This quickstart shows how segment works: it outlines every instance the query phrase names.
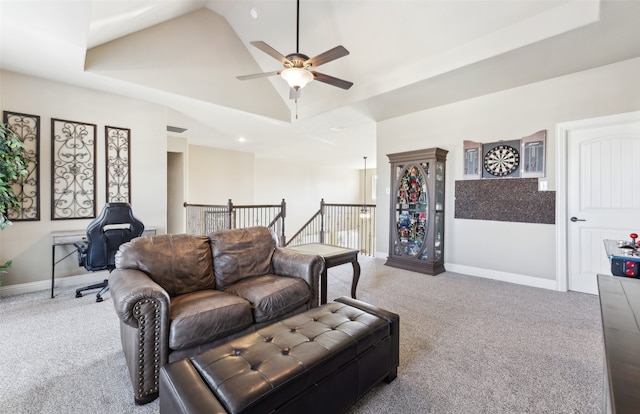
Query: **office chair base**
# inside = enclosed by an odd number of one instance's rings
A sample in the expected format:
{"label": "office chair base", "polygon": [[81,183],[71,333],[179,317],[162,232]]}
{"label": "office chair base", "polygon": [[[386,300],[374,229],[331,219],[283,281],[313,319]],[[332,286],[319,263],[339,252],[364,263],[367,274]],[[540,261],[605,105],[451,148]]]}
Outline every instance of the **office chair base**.
{"label": "office chair base", "polygon": [[96,302],[102,302],[103,300],[102,296],[107,292],[109,288],[108,283],[108,279],[106,279],[102,282],[76,289],[76,298],[79,298],[83,296],[82,292],[88,290],[101,289],[96,296]]}

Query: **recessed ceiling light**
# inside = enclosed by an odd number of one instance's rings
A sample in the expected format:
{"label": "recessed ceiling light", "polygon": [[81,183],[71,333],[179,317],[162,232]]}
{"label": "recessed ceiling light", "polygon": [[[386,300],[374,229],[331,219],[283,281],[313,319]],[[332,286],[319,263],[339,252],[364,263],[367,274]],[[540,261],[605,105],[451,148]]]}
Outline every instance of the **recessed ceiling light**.
{"label": "recessed ceiling light", "polygon": [[246,140],[247,139],[243,137],[239,137],[238,140],[238,142],[245,142]]}
{"label": "recessed ceiling light", "polygon": [[258,11],[255,7],[251,7],[250,12],[251,17],[254,19],[258,19]]}

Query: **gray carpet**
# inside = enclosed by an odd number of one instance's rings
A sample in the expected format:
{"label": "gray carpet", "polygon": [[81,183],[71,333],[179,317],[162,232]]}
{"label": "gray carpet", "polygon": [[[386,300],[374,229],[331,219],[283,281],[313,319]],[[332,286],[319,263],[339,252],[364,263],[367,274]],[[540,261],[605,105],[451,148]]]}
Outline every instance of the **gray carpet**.
{"label": "gray carpet", "polygon": [[[390,384],[379,385],[351,408],[348,414],[365,413],[601,413],[603,365],[598,297],[592,295],[556,292],[446,272],[435,277],[385,267],[383,259],[361,258],[362,274],[357,298],[400,314],[401,321],[400,366],[397,379]],[[48,298],[49,291],[0,298],[0,412],[7,414],[48,413],[155,413],[159,411],[157,401],[144,406],[136,406],[121,349],[117,319],[108,293],[103,303],[96,303],[93,294],[76,300],[73,289],[58,289],[56,299]],[[329,298],[346,295],[350,290],[351,267],[347,265],[329,269]]]}

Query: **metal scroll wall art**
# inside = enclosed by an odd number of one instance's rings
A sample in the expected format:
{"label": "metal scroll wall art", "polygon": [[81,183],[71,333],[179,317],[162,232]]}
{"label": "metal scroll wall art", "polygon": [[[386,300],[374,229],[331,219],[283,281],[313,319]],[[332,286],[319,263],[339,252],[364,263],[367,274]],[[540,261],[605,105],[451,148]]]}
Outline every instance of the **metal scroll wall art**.
{"label": "metal scroll wall art", "polygon": [[23,154],[28,161],[27,167],[28,175],[23,179],[21,179],[12,184],[13,192],[18,196],[20,208],[17,210],[9,209],[7,213],[8,218],[12,221],[36,221],[40,220],[40,185],[39,162],[40,134],[40,116],[7,111],[3,112],[3,121],[19,138],[24,144]]}
{"label": "metal scroll wall art", "polygon": [[96,125],[58,119],[51,119],[51,138],[52,197],[51,220],[95,218],[96,214],[95,198],[96,190],[96,165],[95,161],[96,143]]}
{"label": "metal scroll wall art", "polygon": [[105,126],[106,152],[106,198],[107,202],[126,202],[130,203],[130,129]]}

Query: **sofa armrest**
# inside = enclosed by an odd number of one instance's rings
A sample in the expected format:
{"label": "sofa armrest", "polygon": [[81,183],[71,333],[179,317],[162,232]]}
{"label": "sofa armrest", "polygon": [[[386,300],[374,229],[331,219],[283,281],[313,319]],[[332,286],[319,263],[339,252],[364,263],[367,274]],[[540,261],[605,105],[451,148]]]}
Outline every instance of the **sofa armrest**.
{"label": "sofa armrest", "polygon": [[111,295],[117,316],[120,320],[120,332],[123,349],[133,387],[135,404],[144,404],[157,398],[159,391],[159,371],[162,365],[167,364],[169,349],[168,345],[170,301],[170,295],[141,270],[118,268],[111,273],[109,283]]}
{"label": "sofa armrest", "polygon": [[310,307],[317,307],[319,304],[320,284],[320,276],[325,267],[324,257],[317,255],[297,252],[284,248],[277,248],[274,252],[272,259],[273,269],[274,273],[281,276],[296,277],[303,279],[310,287],[312,296],[310,300]]}
{"label": "sofa armrest", "polygon": [[[147,275],[141,271],[133,269],[115,269],[110,275],[109,287],[116,312],[120,320],[131,327],[138,328],[140,316],[139,304],[146,300],[150,300],[157,305],[161,315],[168,320],[170,302],[170,298],[167,292]],[[145,315],[150,317],[153,315]]]}

